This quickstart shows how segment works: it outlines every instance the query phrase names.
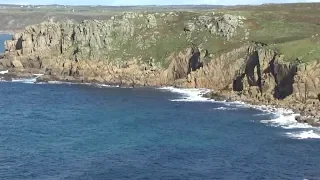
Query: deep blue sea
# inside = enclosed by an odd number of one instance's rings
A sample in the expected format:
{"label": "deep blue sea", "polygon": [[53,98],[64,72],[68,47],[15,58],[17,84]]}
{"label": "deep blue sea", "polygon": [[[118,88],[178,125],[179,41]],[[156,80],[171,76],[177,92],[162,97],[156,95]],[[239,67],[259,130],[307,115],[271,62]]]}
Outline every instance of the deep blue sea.
{"label": "deep blue sea", "polygon": [[128,179],[138,180],[143,179],[158,180],[209,180],[213,179],[242,180],[284,179],[291,180],[320,180],[320,140],[319,129],[296,123],[293,119],[293,115],[284,111],[264,111],[239,103],[227,103],[210,101],[198,96],[200,90],[192,90],[168,88],[157,89],[147,88],[123,88],[68,84],[35,84],[28,81],[20,82],[0,82],[0,179],[7,180],[122,180]]}

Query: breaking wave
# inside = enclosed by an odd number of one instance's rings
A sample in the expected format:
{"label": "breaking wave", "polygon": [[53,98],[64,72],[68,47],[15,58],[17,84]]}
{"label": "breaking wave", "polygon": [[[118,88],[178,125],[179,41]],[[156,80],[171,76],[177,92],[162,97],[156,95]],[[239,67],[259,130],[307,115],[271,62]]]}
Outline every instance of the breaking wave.
{"label": "breaking wave", "polygon": [[291,138],[298,139],[320,139],[320,128],[316,128],[304,123],[300,123],[294,119],[299,114],[295,114],[292,110],[288,109],[280,108],[276,108],[271,106],[259,105],[250,105],[243,102],[235,101],[236,102],[217,101],[203,97],[204,94],[211,90],[205,89],[183,89],[171,87],[164,87],[162,88],[157,88],[160,90],[169,91],[175,93],[181,94],[181,97],[177,99],[172,99],[169,101],[184,102],[209,102],[222,103],[228,107],[224,107],[224,106],[213,109],[216,110],[235,110],[241,108],[254,108],[262,111],[264,115],[270,115],[271,119],[265,120],[261,120],[260,122],[267,125],[275,127],[280,127],[290,132],[285,133],[285,135]]}
{"label": "breaking wave", "polygon": [[213,108],[213,110],[236,110],[239,108],[225,107],[216,107],[218,108]]}
{"label": "breaking wave", "polygon": [[5,71],[0,71],[0,74],[8,74],[8,70],[3,70]]}
{"label": "breaking wave", "polygon": [[[51,81],[43,82],[39,82],[36,80],[44,74],[33,74],[34,77],[28,78],[24,78],[12,79],[11,81],[1,80],[0,78],[0,81],[5,82],[15,82],[19,83],[34,84],[61,84],[78,85],[87,85],[96,87],[101,88],[118,88],[121,86],[117,85],[102,84],[96,83],[83,83],[60,81]],[[127,88],[133,88],[131,87],[124,87]],[[0,73],[1,75],[1,70]]]}
{"label": "breaking wave", "polygon": [[34,77],[28,78],[22,78],[16,79],[12,79],[12,82],[19,82],[23,83],[32,84],[37,82],[37,78],[41,77],[43,74],[34,74]]}
{"label": "breaking wave", "polygon": [[320,139],[320,135],[319,132],[315,132],[315,130],[310,130],[308,131],[304,131],[293,133],[287,133],[288,136],[296,139]]}

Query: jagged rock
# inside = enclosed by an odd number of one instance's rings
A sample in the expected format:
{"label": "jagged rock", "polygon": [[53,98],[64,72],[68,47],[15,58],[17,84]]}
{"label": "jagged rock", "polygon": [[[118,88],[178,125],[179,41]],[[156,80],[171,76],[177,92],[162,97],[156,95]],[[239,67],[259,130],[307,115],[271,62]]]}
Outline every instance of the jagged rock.
{"label": "jagged rock", "polygon": [[222,36],[227,37],[227,39],[229,39],[234,36],[237,29],[240,25],[239,20],[237,17],[238,16],[228,15],[230,14],[226,14],[221,17],[220,17],[215,21],[217,21],[217,25],[211,29],[211,33],[216,34],[218,34]]}
{"label": "jagged rock", "polygon": [[208,16],[200,16],[199,15],[198,20],[201,26],[202,25],[206,25],[210,23],[212,19],[212,17]]}
{"label": "jagged rock", "polygon": [[11,65],[16,68],[23,68],[23,67],[22,63],[18,60],[13,60],[12,62],[11,60]]}
{"label": "jagged rock", "polygon": [[187,24],[186,22],[185,29],[183,30],[187,31],[191,31],[191,32],[195,30],[195,24],[192,22],[188,22]]}
{"label": "jagged rock", "polygon": [[157,26],[157,21],[155,15],[151,14],[148,14],[147,17],[147,26],[148,28],[152,28]]}
{"label": "jagged rock", "polygon": [[137,14],[133,12],[124,12],[123,15],[123,19],[132,19],[138,16],[137,15]]}

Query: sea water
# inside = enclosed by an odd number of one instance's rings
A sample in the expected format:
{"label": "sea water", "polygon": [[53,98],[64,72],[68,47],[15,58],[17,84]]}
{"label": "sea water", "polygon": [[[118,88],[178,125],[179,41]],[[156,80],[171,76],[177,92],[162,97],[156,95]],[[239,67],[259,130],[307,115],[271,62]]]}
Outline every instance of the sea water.
{"label": "sea water", "polygon": [[84,180],[91,179],[98,180],[117,179],[121,180],[128,179],[171,179],[182,180],[225,179],[229,180],[250,179],[286,179],[291,180],[320,179],[320,137],[319,128],[314,128],[305,124],[297,123],[294,119],[294,114],[288,110],[259,106],[252,106],[239,102],[218,102],[204,98],[200,95],[208,90],[202,89],[178,89],[170,87],[158,88],[122,88],[96,84],[92,85],[88,84],[84,85],[56,82],[42,83],[35,83],[35,79],[22,79],[12,82],[0,82],[0,180],[40,180],[51,179]]}
{"label": "sea water", "polygon": [[12,37],[12,35],[6,34],[0,34],[0,53],[4,53],[5,50],[4,43],[6,40],[10,40]]}

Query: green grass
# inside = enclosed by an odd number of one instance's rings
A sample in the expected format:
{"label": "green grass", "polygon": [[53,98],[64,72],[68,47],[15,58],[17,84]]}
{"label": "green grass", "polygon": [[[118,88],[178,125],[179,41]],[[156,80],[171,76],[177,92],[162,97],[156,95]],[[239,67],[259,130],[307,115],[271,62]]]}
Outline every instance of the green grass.
{"label": "green grass", "polygon": [[250,35],[249,40],[268,44],[270,48],[278,50],[282,54],[284,55],[284,60],[289,61],[293,61],[298,58],[304,62],[308,62],[320,59],[320,38],[315,36],[316,34],[320,34],[320,10],[320,4],[289,4],[287,5],[269,5],[238,8],[228,12],[232,14],[240,14],[246,17],[245,27],[250,30]]}
{"label": "green grass", "polygon": [[305,38],[307,39],[304,39],[293,41],[288,42],[275,45],[275,48],[279,50],[281,53],[285,55],[285,60],[289,61],[293,61],[297,59],[301,60],[304,62],[309,62],[315,60],[319,60],[320,58],[320,41],[315,41],[310,38]]}

